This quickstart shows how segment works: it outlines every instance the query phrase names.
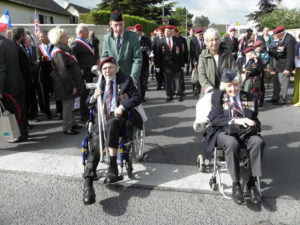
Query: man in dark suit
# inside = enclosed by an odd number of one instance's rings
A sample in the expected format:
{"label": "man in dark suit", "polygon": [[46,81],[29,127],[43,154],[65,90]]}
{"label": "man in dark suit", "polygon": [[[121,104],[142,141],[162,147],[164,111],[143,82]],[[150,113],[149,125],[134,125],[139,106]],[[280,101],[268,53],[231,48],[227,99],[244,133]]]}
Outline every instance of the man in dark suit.
{"label": "man in dark suit", "polygon": [[260,201],[260,197],[258,191],[255,186],[256,176],[262,176],[262,165],[261,167],[264,144],[263,139],[257,134],[250,135],[244,140],[240,139],[240,137],[224,132],[225,127],[230,128],[243,129],[241,127],[256,126],[256,133],[260,131],[260,122],[257,117],[258,113],[258,109],[257,102],[254,95],[240,90],[242,79],[235,71],[228,69],[223,70],[220,90],[212,94],[212,107],[208,117],[212,125],[205,138],[205,158],[210,160],[215,146],[222,147],[225,153],[225,158],[229,172],[233,182],[232,191],[233,200],[238,204],[242,204],[244,201],[243,192],[240,183],[240,175],[239,162],[241,146],[245,145],[249,154],[250,166],[250,176],[247,185],[251,202],[257,205]]}
{"label": "man in dark suit", "polygon": [[[127,112],[137,106],[141,103],[141,99],[132,78],[122,73],[121,71],[117,72],[118,68],[116,64],[116,60],[112,57],[108,57],[100,63],[99,68],[104,78],[98,89],[91,91],[87,101],[90,104],[96,104],[97,97],[101,95],[103,99],[104,116],[106,121],[105,125],[106,135],[106,145],[108,148],[110,159],[110,166],[108,170],[108,174],[106,180],[107,183],[113,183],[119,180],[118,176],[117,157],[117,151],[119,143],[119,137],[123,135],[126,131],[126,122],[128,119]],[[93,186],[93,179],[96,175],[96,169],[100,159],[99,152],[99,137],[97,116],[97,112],[96,110],[94,116],[96,120],[93,126],[92,148],[87,160],[87,165],[83,175],[84,179],[84,185],[83,200],[84,204],[93,204],[95,201],[95,192]],[[141,118],[134,118],[133,123],[138,127],[142,127],[142,122]],[[129,118],[133,119],[133,115]]]}
{"label": "man in dark suit", "polygon": [[171,33],[174,27],[170,25],[166,25],[165,30],[165,37],[158,41],[156,58],[155,63],[156,61],[156,69],[158,73],[162,67],[164,73],[166,93],[167,97],[166,101],[168,102],[173,99],[173,95],[177,95],[179,101],[183,101],[183,96],[181,82],[181,73],[184,66],[183,53],[181,43],[177,37],[171,36]]}
{"label": "man in dark suit", "polygon": [[274,39],[278,41],[277,47],[273,50],[272,54],[275,55],[276,63],[275,69],[276,73],[274,78],[273,93],[272,99],[267,101],[277,105],[282,105],[286,104],[286,98],[290,77],[292,71],[295,67],[294,62],[296,41],[294,37],[285,31],[285,26],[279,26],[273,30]]}
{"label": "man in dark suit", "polygon": [[145,97],[145,93],[147,89],[147,84],[149,76],[149,57],[151,53],[151,43],[150,39],[144,36],[143,37],[143,32],[144,28],[142,25],[138,24],[136,24],[134,28],[136,30],[134,30],[138,35],[140,43],[142,54],[142,67],[139,82],[140,80],[140,92],[142,100],[144,103],[146,101]]}
{"label": "man in dark suit", "polygon": [[[157,58],[157,54],[158,48],[157,50],[158,42],[159,40],[163,38],[164,38],[164,28],[163,26],[159,26],[157,30],[157,36],[153,39],[152,46],[152,51],[154,55],[153,60],[154,65],[157,65],[157,61],[156,63]],[[163,68],[160,68],[160,71],[155,70],[155,74],[157,83],[157,90],[160,90],[162,86],[166,86],[164,85],[164,81]]]}
{"label": "man in dark suit", "polygon": [[[199,56],[201,53],[206,47],[205,43],[204,42],[203,33],[204,29],[200,27],[201,28],[197,28],[195,32],[196,32],[196,36],[192,38],[190,45],[190,54],[191,62],[193,66],[193,68],[198,68],[198,64]],[[201,87],[199,82],[199,80],[197,84],[193,84],[193,91],[194,95],[198,95],[200,93],[201,89]]]}
{"label": "man in dark suit", "polygon": [[38,107],[36,95],[36,92],[38,84],[37,62],[36,47],[30,44],[32,40],[29,35],[26,35],[25,40],[24,46],[29,59],[30,67],[32,78],[32,83],[33,87],[31,90],[29,98],[30,98],[30,103],[27,108],[28,112],[28,118],[29,120],[33,120],[37,122],[39,121],[38,116]]}
{"label": "man in dark suit", "polygon": [[[77,37],[76,38],[72,43],[70,47],[71,47],[72,55],[73,55],[77,58],[81,71],[81,73],[85,82],[89,83],[93,82],[93,79],[94,75],[91,71],[92,66],[96,64],[96,58],[94,50],[92,46],[87,40],[89,33],[89,31],[87,25],[81,24],[79,24],[76,28],[76,33]],[[85,103],[86,98],[88,97],[89,92],[85,87],[85,89],[84,93],[80,96],[80,108],[81,120],[85,122],[86,121],[87,121],[89,116],[88,109]]]}
{"label": "man in dark suit", "polygon": [[231,48],[232,54],[233,55],[235,60],[237,59],[238,46],[239,44],[238,40],[235,36],[236,30],[235,28],[231,28],[230,31]]}
{"label": "man in dark suit", "polygon": [[[19,61],[22,75],[23,75],[25,83],[26,89],[26,93],[25,97],[26,101],[26,113],[28,114],[28,111],[31,107],[33,91],[33,87],[31,69],[29,58],[24,46],[26,36],[24,28],[17,27],[19,28],[15,28],[12,30],[13,36],[13,40],[17,46],[19,51]],[[30,129],[31,127],[28,122],[28,115],[27,116],[27,129]]]}
{"label": "man in dark suit", "polygon": [[[27,124],[27,118],[25,102],[25,83],[24,78],[21,72],[21,69],[19,65],[19,57],[18,48],[14,42],[6,38],[0,33],[0,99],[3,103],[6,109],[12,113],[16,115],[17,119],[19,118],[19,123],[18,123],[21,135],[21,136],[11,142],[15,143],[20,142],[27,141],[28,133],[26,128]],[[17,102],[13,103],[9,97],[10,95]]]}
{"label": "man in dark suit", "polygon": [[44,30],[41,30],[39,34],[39,38],[41,42],[37,49],[37,55],[38,77],[38,81],[40,85],[38,91],[38,99],[41,112],[46,114],[47,118],[51,120],[52,116],[50,109],[50,101],[49,96],[52,91],[53,87],[51,77],[53,73],[52,71],[51,62],[51,51],[52,51],[54,47],[50,42],[47,35],[48,35],[48,31]]}

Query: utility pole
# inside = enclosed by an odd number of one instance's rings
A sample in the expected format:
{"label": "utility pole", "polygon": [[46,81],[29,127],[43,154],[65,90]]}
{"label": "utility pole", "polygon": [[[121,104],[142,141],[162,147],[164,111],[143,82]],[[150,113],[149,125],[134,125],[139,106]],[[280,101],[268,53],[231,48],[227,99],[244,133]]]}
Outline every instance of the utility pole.
{"label": "utility pole", "polygon": [[183,36],[187,36],[187,9],[185,7],[186,13],[186,18],[185,31],[185,35]]}

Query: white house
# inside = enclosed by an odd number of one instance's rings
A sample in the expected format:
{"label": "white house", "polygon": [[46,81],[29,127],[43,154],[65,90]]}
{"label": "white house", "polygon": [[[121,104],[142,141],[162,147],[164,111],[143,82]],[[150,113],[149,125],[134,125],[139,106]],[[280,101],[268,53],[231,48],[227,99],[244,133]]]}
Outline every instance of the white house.
{"label": "white house", "polygon": [[72,15],[68,11],[52,0],[0,0],[0,16],[8,9],[10,14],[11,23],[16,24],[33,24],[34,20],[35,10],[37,13],[40,24],[70,24],[72,20]]}
{"label": "white house", "polygon": [[64,0],[64,4],[65,8],[69,13],[73,15],[72,18],[72,22],[74,23],[78,23],[78,20],[79,14],[85,13],[89,13],[90,11],[90,9],[86,8],[83,7],[69,2],[68,0]]}

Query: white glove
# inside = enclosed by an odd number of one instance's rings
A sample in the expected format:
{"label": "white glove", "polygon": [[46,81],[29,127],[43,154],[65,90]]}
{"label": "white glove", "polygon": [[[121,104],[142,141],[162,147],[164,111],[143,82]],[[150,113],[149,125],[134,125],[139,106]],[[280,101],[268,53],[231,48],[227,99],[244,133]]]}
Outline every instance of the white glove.
{"label": "white glove", "polygon": [[156,72],[159,73],[160,69],[161,68],[155,68]]}

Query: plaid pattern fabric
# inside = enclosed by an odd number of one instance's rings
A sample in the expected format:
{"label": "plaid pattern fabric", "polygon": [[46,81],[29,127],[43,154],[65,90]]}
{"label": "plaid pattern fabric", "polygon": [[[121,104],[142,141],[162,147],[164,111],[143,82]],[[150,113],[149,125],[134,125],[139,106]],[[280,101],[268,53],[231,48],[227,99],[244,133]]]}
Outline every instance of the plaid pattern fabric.
{"label": "plaid pattern fabric", "polygon": [[233,100],[232,107],[233,105],[232,111],[233,109],[233,115],[236,119],[237,118],[243,117],[243,113],[242,110],[239,105],[236,99],[236,97],[234,97]]}
{"label": "plaid pattern fabric", "polygon": [[104,106],[104,111],[106,118],[110,115],[112,102],[113,94],[113,81],[110,81],[108,84],[108,89],[106,93],[106,96]]}

